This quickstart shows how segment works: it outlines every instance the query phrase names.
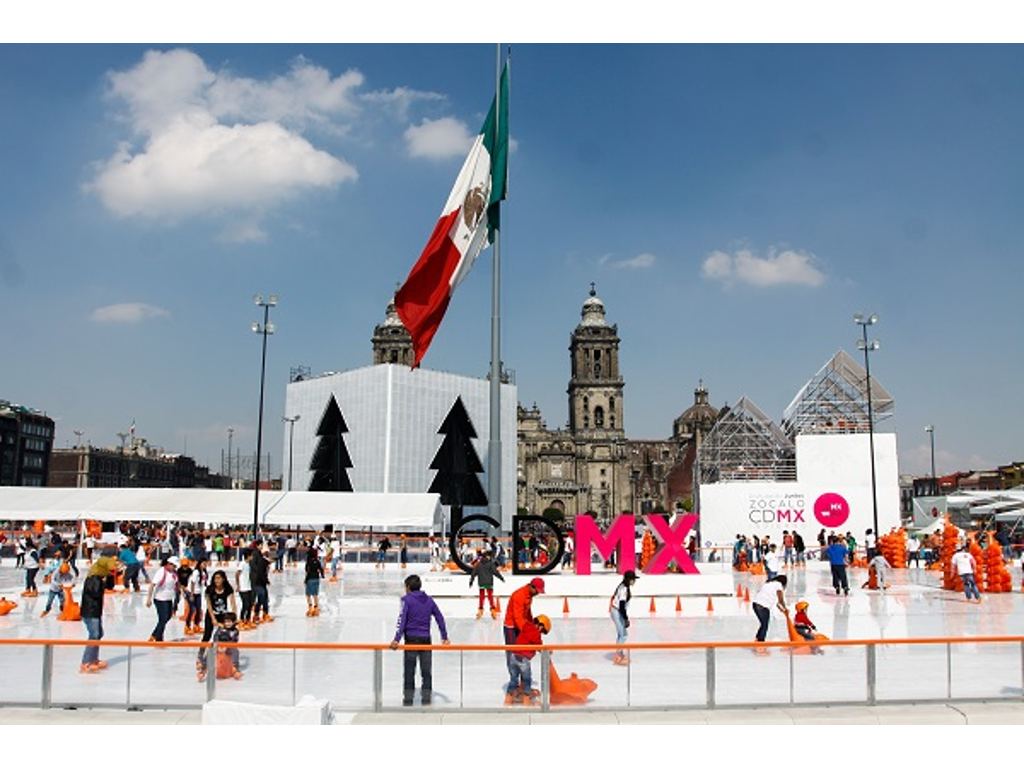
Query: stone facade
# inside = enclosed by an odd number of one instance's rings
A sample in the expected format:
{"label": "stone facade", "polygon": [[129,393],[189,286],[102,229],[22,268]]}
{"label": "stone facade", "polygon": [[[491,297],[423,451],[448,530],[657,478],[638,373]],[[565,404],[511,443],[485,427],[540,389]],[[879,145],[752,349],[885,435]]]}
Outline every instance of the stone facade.
{"label": "stone facade", "polygon": [[393,297],[386,306],[386,317],[383,323],[376,326],[372,338],[373,364],[398,364],[411,365],[414,359],[412,341],[411,336],[399,317],[395,305]]}
{"label": "stone facade", "polygon": [[568,519],[585,512],[604,520],[626,512],[640,513],[673,508],[691,496],[696,437],[709,431],[719,411],[708,404],[708,394],[702,383],[695,392],[694,405],[673,421],[671,438],[660,440],[629,440],[625,433],[624,381],[619,366],[619,338],[616,325],[608,325],[604,306],[592,284],[589,297],[583,302],[580,325],[571,333],[569,346],[571,375],[567,389],[569,418],[565,429],[548,430],[538,407],[518,407],[517,429],[518,439],[517,504],[535,514],[551,507],[561,510]]}

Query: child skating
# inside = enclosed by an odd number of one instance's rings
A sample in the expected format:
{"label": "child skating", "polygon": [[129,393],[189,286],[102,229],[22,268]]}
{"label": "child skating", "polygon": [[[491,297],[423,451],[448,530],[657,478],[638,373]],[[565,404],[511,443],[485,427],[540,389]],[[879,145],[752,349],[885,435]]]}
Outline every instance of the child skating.
{"label": "child skating", "polygon": [[239,668],[239,650],[235,646],[239,640],[239,631],[234,613],[228,612],[221,616],[221,625],[213,636],[218,644],[218,654],[216,666],[216,675],[218,679],[232,678],[236,680],[242,679],[243,675]]}
{"label": "child skating", "polygon": [[[506,692],[505,705],[533,705],[540,691],[533,689],[531,661],[535,654],[536,650],[518,650],[512,652],[510,668],[512,674],[509,688]],[[525,625],[516,640],[515,645],[542,645],[542,636],[548,634],[551,628],[551,620],[545,615],[539,615],[531,622]]]}
{"label": "child skating", "polygon": [[494,578],[496,577],[504,583],[504,578],[499,571],[489,549],[484,549],[482,555],[475,563],[471,573],[470,582],[471,590],[475,579],[478,583],[479,594],[478,601],[478,610],[475,618],[480,619],[483,614],[484,599],[486,594],[492,619],[496,619],[499,613],[493,595]]}
{"label": "child skating", "polygon": [[60,610],[63,611],[65,604],[65,587],[70,588],[74,583],[74,578],[69,563],[59,558],[53,560],[44,572],[44,577],[50,576],[47,600],[40,617],[46,617],[50,612],[54,599],[58,601]]}
{"label": "child skating", "polygon": [[324,577],[324,571],[323,566],[314,548],[308,547],[305,566],[305,592],[307,604],[306,617],[319,617],[319,606],[318,599],[320,583],[320,579]]}

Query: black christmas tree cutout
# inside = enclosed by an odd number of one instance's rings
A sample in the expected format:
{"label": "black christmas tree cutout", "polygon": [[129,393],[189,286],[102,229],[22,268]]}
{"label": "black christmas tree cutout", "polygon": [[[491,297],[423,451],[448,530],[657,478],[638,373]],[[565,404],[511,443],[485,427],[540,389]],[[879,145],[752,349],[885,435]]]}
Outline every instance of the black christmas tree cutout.
{"label": "black christmas tree cutout", "polygon": [[489,502],[477,475],[483,472],[483,467],[470,439],[478,436],[459,396],[438,430],[444,438],[429,468],[438,471],[427,492],[439,493],[441,503],[451,507],[452,526],[454,530],[461,518],[463,506],[485,506]]}
{"label": "black christmas tree cutout", "polygon": [[353,489],[346,470],[353,465],[342,436],[348,429],[336,400],[332,395],[325,409],[316,433],[319,439],[309,468],[314,472],[309,487],[310,491],[352,492]]}

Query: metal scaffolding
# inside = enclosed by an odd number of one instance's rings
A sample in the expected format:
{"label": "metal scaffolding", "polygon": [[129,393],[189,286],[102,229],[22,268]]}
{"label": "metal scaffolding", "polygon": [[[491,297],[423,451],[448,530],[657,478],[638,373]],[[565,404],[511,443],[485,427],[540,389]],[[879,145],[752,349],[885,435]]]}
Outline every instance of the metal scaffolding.
{"label": "metal scaffolding", "polygon": [[705,484],[723,481],[775,481],[796,479],[795,454],[793,444],[783,431],[749,399],[743,397],[730,408],[724,408],[713,427],[699,447],[700,482]]}
{"label": "metal scaffolding", "polygon": [[[867,433],[869,425],[865,369],[843,350],[839,350],[801,389],[783,413],[782,427],[789,438],[794,439],[797,434]],[[894,399],[873,376],[871,390],[875,424],[893,415]]]}

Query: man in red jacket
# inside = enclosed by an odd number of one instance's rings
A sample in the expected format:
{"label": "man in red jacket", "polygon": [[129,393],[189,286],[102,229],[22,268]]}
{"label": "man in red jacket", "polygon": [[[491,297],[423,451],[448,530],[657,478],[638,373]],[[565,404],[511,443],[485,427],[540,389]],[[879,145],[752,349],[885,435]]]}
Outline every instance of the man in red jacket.
{"label": "man in red jacket", "polygon": [[[520,632],[528,625],[533,624],[532,607],[532,600],[537,593],[543,594],[545,590],[545,584],[543,578],[535,577],[527,584],[516,590],[509,598],[503,627],[505,644],[510,645],[515,644]],[[518,687],[518,675],[513,668],[513,660],[511,651],[506,651],[506,663],[510,681],[506,691],[510,693]]]}

